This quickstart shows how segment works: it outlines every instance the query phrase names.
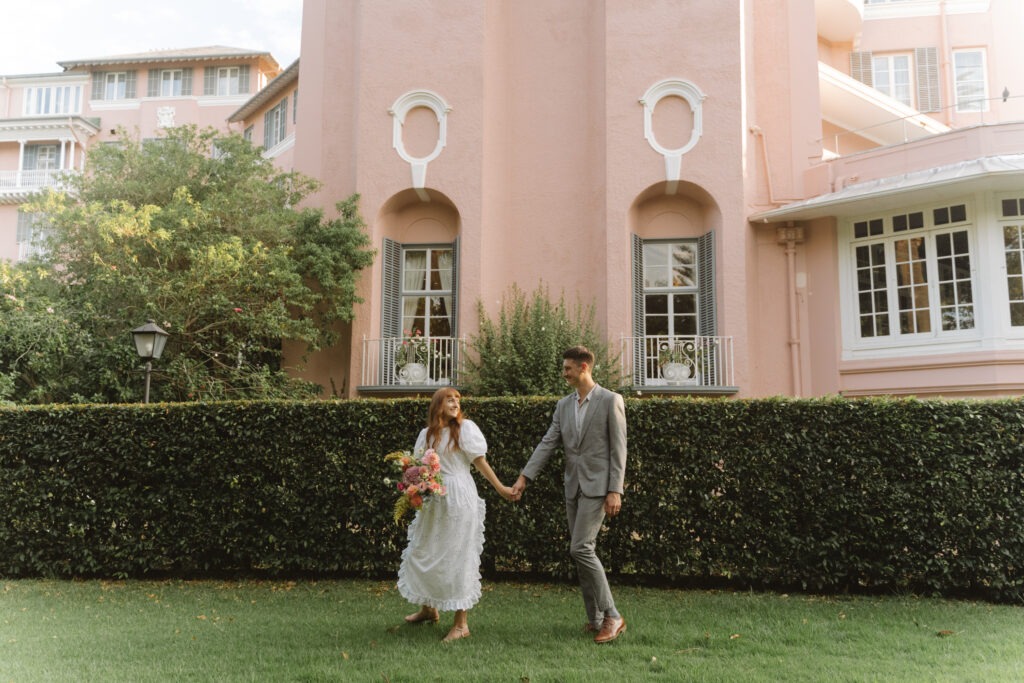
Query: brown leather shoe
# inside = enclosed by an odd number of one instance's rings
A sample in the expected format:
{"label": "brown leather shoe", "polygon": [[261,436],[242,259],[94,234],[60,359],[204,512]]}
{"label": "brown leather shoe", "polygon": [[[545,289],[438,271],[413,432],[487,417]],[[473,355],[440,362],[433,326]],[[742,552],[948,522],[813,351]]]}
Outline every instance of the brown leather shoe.
{"label": "brown leather shoe", "polygon": [[626,623],[623,617],[618,618],[606,616],[603,622],[600,630],[594,638],[595,643],[601,644],[613,641],[618,638],[620,634],[626,630]]}
{"label": "brown leather shoe", "polygon": [[586,633],[597,633],[599,630],[599,628],[594,626],[591,622],[586,622],[583,627],[583,631]]}

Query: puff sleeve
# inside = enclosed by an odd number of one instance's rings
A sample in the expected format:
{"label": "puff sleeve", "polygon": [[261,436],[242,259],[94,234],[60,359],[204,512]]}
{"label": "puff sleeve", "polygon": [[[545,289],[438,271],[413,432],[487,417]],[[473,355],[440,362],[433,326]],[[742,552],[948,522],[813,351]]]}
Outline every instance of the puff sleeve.
{"label": "puff sleeve", "polygon": [[487,445],[486,440],[481,430],[473,421],[467,419],[462,422],[460,433],[460,441],[461,451],[469,464],[478,457],[486,455]]}

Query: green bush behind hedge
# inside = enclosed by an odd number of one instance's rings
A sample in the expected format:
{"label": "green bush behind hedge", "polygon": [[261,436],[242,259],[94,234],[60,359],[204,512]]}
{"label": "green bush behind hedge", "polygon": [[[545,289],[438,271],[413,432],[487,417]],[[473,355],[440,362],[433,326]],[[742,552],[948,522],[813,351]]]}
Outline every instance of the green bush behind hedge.
{"label": "green bush behind hedge", "polygon": [[[623,513],[607,522],[599,551],[609,571],[641,580],[684,582],[729,580],[744,585],[818,591],[913,591],[1021,602],[1024,583],[1024,402],[1015,401],[628,399],[629,456]],[[395,573],[406,532],[390,520],[395,491],[383,481],[393,474],[381,457],[391,450],[410,448],[426,417],[425,399],[377,401],[191,403],[142,406],[50,406],[0,409],[0,576],[131,576],[242,573],[383,576]],[[571,576],[561,491],[561,462],[553,460],[517,506],[502,501],[480,476],[476,480],[488,506],[484,567],[487,572],[531,572],[557,578]],[[464,408],[488,436],[492,467],[510,485],[549,424],[553,398],[464,399]]]}

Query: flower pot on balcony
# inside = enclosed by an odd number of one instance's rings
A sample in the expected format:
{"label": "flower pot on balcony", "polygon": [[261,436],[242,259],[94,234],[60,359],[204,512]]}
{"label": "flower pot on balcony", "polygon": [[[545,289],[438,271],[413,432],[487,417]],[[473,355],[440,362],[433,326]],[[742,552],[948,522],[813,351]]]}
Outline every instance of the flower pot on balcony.
{"label": "flower pot on balcony", "polygon": [[407,385],[421,385],[426,383],[429,375],[426,365],[418,362],[407,362],[402,367],[397,370],[397,376],[400,384]]}
{"label": "flower pot on balcony", "polygon": [[668,362],[661,365],[662,375],[668,385],[672,386],[695,385],[698,383],[698,376],[694,369],[690,364],[678,362]]}

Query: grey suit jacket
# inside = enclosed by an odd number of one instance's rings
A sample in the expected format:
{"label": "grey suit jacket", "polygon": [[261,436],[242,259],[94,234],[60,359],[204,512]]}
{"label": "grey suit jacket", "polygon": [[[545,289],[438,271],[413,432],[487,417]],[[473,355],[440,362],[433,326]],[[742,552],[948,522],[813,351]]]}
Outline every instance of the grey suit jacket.
{"label": "grey suit jacket", "polygon": [[624,403],[622,396],[598,385],[594,387],[581,429],[577,431],[575,420],[575,392],[559,400],[555,409],[550,427],[520,473],[532,481],[550,458],[560,442],[563,446],[565,454],[565,470],[564,485],[566,498],[574,498],[579,490],[587,497],[603,497],[610,492],[623,493],[627,445]]}

